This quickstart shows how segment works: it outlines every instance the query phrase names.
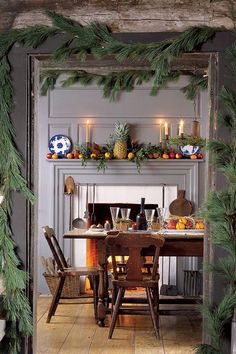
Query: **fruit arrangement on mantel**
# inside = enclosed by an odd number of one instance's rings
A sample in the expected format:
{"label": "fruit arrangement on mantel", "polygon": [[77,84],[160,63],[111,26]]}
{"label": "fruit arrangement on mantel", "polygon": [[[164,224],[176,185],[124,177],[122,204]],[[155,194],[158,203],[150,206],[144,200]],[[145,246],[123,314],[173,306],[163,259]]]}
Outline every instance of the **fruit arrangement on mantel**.
{"label": "fruit arrangement on mantel", "polygon": [[[65,153],[58,154],[55,149],[51,150],[49,145],[50,152],[47,155],[47,159],[56,159],[60,158],[73,159],[81,159],[82,165],[86,165],[87,161],[94,160],[98,162],[97,169],[100,170],[105,170],[107,166],[107,161],[114,159],[121,160],[128,160],[136,164],[138,171],[140,171],[142,161],[152,159],[162,159],[164,160],[175,159],[179,160],[184,158],[194,160],[199,159],[203,159],[203,155],[198,148],[198,153],[188,155],[181,152],[180,146],[178,146],[179,142],[173,137],[163,143],[158,144],[144,143],[140,143],[131,139],[129,132],[129,126],[127,122],[116,122],[113,135],[109,138],[111,140],[104,145],[99,145],[94,142],[93,144],[88,143],[79,145],[75,145],[73,149],[65,149]],[[204,146],[205,141],[203,138],[197,137],[196,143],[200,147]],[[193,137],[184,136],[184,144],[193,141]]]}

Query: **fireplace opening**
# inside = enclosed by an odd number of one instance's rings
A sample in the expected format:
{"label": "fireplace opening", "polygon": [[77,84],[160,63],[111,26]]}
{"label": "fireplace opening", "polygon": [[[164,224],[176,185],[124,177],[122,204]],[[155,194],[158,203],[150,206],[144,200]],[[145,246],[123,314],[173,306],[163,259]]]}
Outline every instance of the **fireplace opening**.
{"label": "fireplace opening", "polygon": [[[94,212],[96,216],[96,224],[99,224],[104,225],[107,219],[112,226],[112,221],[110,211],[110,207],[130,208],[131,209],[130,216],[130,221],[131,219],[134,223],[135,222],[137,214],[139,213],[140,209],[140,204],[130,203],[94,203]],[[155,213],[156,213],[156,209],[158,206],[158,204],[145,204],[145,209],[155,209]],[[89,214],[91,217],[93,210],[93,203],[89,203],[88,206]],[[91,220],[89,220],[89,225],[87,226],[91,226]]]}

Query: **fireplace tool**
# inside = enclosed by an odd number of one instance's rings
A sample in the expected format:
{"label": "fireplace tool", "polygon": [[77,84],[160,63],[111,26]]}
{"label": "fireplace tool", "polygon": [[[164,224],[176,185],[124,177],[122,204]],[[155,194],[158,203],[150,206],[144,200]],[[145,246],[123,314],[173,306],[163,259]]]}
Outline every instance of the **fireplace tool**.
{"label": "fireplace tool", "polygon": [[95,207],[95,195],[96,185],[94,182],[93,187],[93,193],[92,208],[92,213],[90,219],[91,219],[91,223],[94,224],[96,223]]}
{"label": "fireplace tool", "polygon": [[[83,224],[85,224],[83,219],[78,216],[78,217],[73,220],[72,222],[72,226],[75,228],[84,228],[85,225]],[[79,190],[80,186],[78,184],[78,201],[79,199]]]}
{"label": "fireplace tool", "polygon": [[69,195],[70,200],[69,215],[69,229],[73,228],[72,227],[72,210],[73,206],[72,205],[73,201],[72,197],[74,193],[75,185],[73,177],[69,176],[68,176],[65,181],[64,186],[64,193],[65,195]]}
{"label": "fireplace tool", "polygon": [[84,218],[89,219],[89,215],[88,200],[88,192],[89,186],[87,182],[86,187],[86,208],[84,212]]}

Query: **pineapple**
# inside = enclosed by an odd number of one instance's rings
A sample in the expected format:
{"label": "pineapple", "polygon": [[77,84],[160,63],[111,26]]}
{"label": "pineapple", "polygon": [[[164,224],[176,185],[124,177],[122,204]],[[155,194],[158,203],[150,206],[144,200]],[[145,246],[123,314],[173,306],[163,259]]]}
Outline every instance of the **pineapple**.
{"label": "pineapple", "polygon": [[115,124],[115,128],[114,133],[115,143],[113,151],[113,154],[116,159],[126,159],[127,155],[127,141],[129,137],[129,128],[127,122],[123,123],[117,122]]}

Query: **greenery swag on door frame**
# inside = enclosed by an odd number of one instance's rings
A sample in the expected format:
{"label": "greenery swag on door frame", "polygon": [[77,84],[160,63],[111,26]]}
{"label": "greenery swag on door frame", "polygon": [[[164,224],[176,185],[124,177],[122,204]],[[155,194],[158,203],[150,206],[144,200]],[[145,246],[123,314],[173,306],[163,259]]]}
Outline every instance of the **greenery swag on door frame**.
{"label": "greenery swag on door frame", "polygon": [[[150,66],[151,70],[143,71],[132,71],[115,73],[99,76],[84,73],[74,73],[65,84],[69,85],[79,81],[84,84],[88,84],[95,80],[97,84],[103,87],[105,97],[116,98],[119,91],[124,90],[130,91],[137,85],[149,80],[153,80],[152,94],[156,94],[158,89],[171,80],[176,79],[180,73],[171,71],[171,61],[185,53],[197,50],[201,45],[214,36],[218,29],[205,26],[189,28],[173,39],[169,39],[162,42],[146,44],[137,43],[131,44],[124,43],[114,38],[105,24],[95,23],[83,27],[78,23],[48,10],[46,14],[52,19],[52,26],[37,25],[32,27],[11,30],[0,34],[0,118],[1,134],[0,145],[1,149],[0,164],[0,187],[5,199],[0,207],[0,275],[3,279],[5,290],[1,297],[1,310],[7,321],[6,335],[0,346],[1,352],[14,354],[19,352],[20,348],[21,338],[32,334],[32,316],[30,306],[25,291],[28,275],[20,269],[20,261],[16,253],[10,225],[10,219],[12,214],[11,205],[11,196],[15,191],[22,193],[26,199],[33,203],[35,199],[20,172],[23,162],[14,142],[14,130],[10,120],[13,101],[11,70],[8,59],[8,55],[12,47],[16,43],[36,48],[48,38],[60,34],[66,35],[64,43],[53,52],[53,60],[60,61],[66,60],[75,55],[79,61],[86,60],[87,54],[92,54],[99,58],[111,55],[121,62],[128,60],[137,62],[146,61]],[[226,192],[211,193],[206,203],[208,212],[204,215],[217,226],[214,230],[216,237],[215,242],[222,247],[226,242],[229,256],[218,265],[212,265],[211,270],[220,272],[228,281],[228,288],[225,296],[217,307],[205,306],[204,311],[209,323],[209,333],[212,339],[212,345],[198,345],[197,353],[222,353],[222,344],[220,337],[223,332],[224,326],[231,316],[233,308],[236,304],[235,285],[236,253],[235,230],[235,208],[232,198],[232,191],[236,194],[235,181],[236,171],[234,166],[236,155],[236,99],[231,92],[225,90],[223,95],[226,105],[234,117],[228,123],[232,130],[232,145],[214,141],[209,147],[217,154],[216,165],[227,175],[229,182],[230,194]],[[57,72],[50,76],[46,76],[43,89],[53,88],[57,78]],[[222,195],[218,193],[227,193],[225,203],[219,205],[217,218],[213,211],[209,214],[216,200],[221,201]],[[233,156],[225,158],[225,150],[232,152]],[[232,51],[234,63],[236,61],[235,51]],[[202,87],[206,85],[206,80],[202,79]],[[223,236],[219,237],[219,229]],[[192,89],[194,84],[195,77],[192,82]],[[229,215],[229,200],[231,206]]]}

